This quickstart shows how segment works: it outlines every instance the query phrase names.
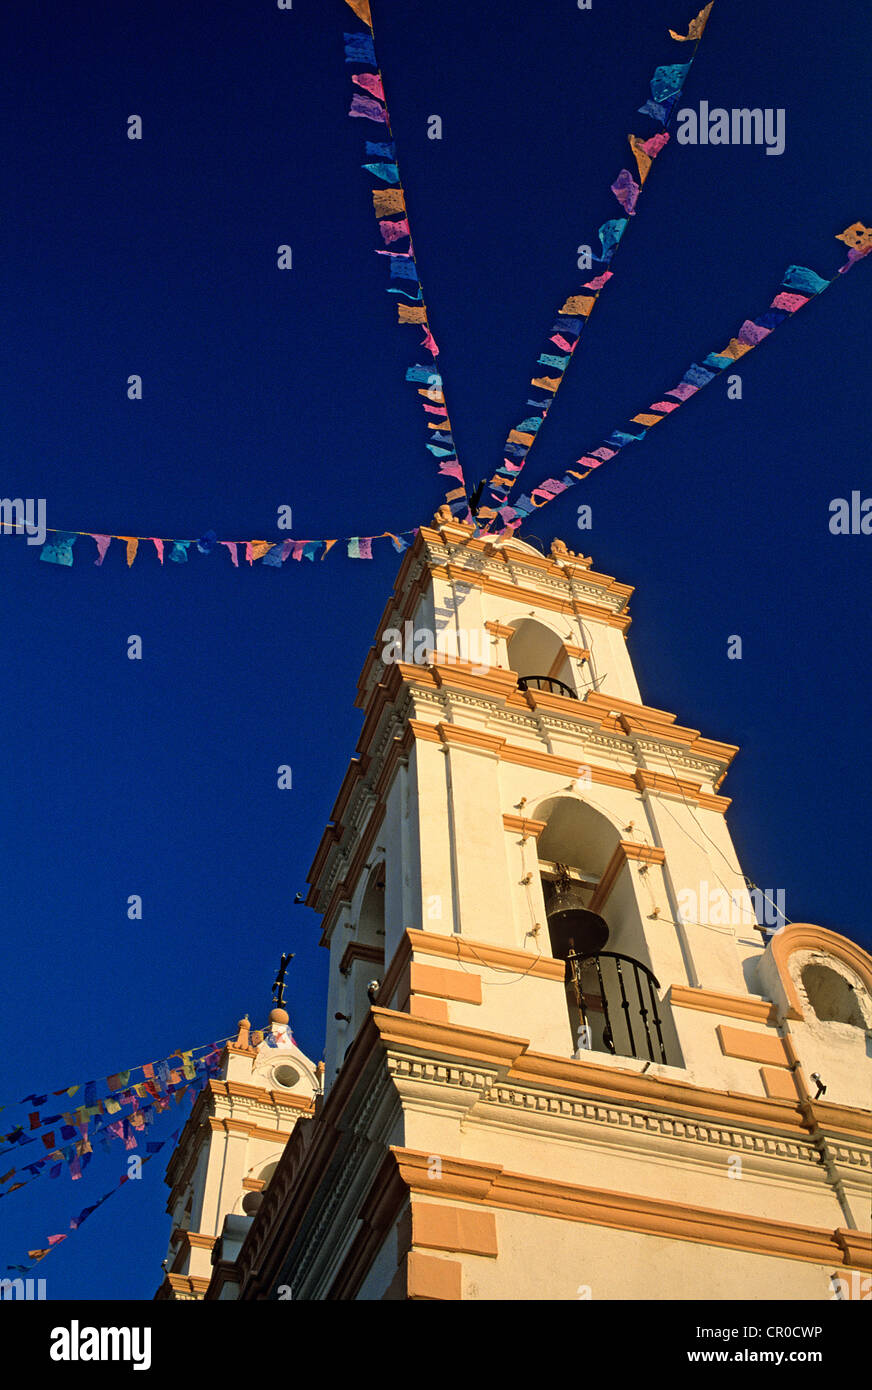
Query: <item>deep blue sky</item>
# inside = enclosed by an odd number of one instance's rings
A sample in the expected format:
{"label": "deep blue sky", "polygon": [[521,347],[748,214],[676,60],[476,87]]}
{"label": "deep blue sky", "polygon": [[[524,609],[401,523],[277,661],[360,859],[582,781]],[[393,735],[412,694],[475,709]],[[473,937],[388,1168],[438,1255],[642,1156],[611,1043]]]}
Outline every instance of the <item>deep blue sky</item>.
{"label": "deep blue sky", "polygon": [[[3,368],[7,445],[1,493],[47,498],[49,524],[77,530],[230,538],[275,535],[276,507],[290,504],[303,537],[405,529],[428,519],[441,499],[418,401],[402,374],[416,358],[417,331],[396,326],[361,156],[369,123],[351,120],[341,31],[361,27],[341,0],[205,6],[179,0],[136,10],[116,4],[17,6],[6,18],[7,75],[0,125],[5,170]],[[314,1059],[323,1049],[326,959],[313,913],[294,906],[360,727],[354,685],[398,564],[386,541],[371,564],[335,552],[322,564],[233,570],[226,552],[161,569],[148,545],[130,572],[117,542],[100,570],[83,540],[73,570],[41,563],[21,537],[2,537],[3,893],[3,1098],[86,1079],[230,1032],[242,1011],[264,1020],[279,951],[296,950],[288,996],[298,1040]],[[870,940],[862,900],[868,861],[869,538],[828,534],[829,499],[872,490],[867,445],[870,266],[862,263],[746,360],[742,402],[728,401],[722,379],[521,532],[579,545],[601,570],[637,586],[630,643],[645,700],[743,749],[723,789],[735,799],[729,822],[745,872],[764,887],[786,889],[787,914]],[[656,129],[637,113],[655,65],[685,59],[665,29],[686,26],[695,6],[675,1],[548,0],[373,1],[376,35],[421,270],[462,460],[472,481],[497,464],[506,430],[521,417],[541,338],[563,298],[580,287],[574,249],[619,211],[607,188],[628,158],[626,135]],[[786,108],[787,150],[669,146],[655,165],[607,289],[530,461],[530,482],[563,470],[768,305],[791,261],[830,275],[844,257],[834,234],[872,209],[859,198],[868,181],[868,13],[850,2],[718,1],[681,103]],[[162,1156],[40,1267],[51,1296],[151,1297],[166,1244]],[[96,1158],[80,1183],[45,1180],[0,1202],[1,1263],[16,1262],[118,1179],[121,1154]],[[593,533],[574,530],[579,502],[593,505]],[[275,269],[276,246],[293,246],[293,272]],[[126,139],[128,114],[143,116],[143,142]],[[143,375],[144,400],[127,401],[126,378]],[[293,765],[293,791],[275,788],[280,763]],[[129,894],[144,898],[143,922],[127,921]],[[744,660],[726,660],[729,635],[743,636]],[[143,637],[144,660],[127,660],[128,635]],[[427,140],[428,115],[443,117],[443,141]]]}

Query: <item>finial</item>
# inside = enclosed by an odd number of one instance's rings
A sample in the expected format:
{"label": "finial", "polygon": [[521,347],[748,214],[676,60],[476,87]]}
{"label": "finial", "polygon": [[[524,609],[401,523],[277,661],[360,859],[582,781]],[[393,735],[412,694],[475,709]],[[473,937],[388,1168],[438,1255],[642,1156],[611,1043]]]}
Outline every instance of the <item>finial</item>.
{"label": "finial", "polygon": [[437,510],[433,518],[432,524],[437,527],[453,524],[454,520],[450,508],[447,504],[443,504]]}
{"label": "finial", "polygon": [[248,1048],[249,1044],[250,1022],[247,1013],[243,1018],[238,1021],[238,1034],[236,1039],[235,1046],[244,1048]]}

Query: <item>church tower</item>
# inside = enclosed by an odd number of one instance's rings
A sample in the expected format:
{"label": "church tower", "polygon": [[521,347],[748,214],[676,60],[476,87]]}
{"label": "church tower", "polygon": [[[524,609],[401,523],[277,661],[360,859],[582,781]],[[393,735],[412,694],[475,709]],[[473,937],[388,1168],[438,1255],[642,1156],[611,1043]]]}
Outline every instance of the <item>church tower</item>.
{"label": "church tower", "polygon": [[[556,541],[547,559],[523,541],[476,538],[443,509],[407,552],[359,680],[362,733],[311,869],[309,904],[321,913],[330,963],[324,1095],[311,1122],[295,1126],[233,1267],[231,1295],[247,1299],[727,1299],[859,1297],[870,1270],[869,1198],[872,959],[846,937],[810,924],[783,924],[777,899],[748,891],[727,826],[722,784],[737,748],[677,723],[676,715],[642,702],[627,646],[631,590]],[[196,1157],[191,1145],[173,1173],[178,1204]],[[217,1236],[218,1198],[213,1194],[208,1223],[195,1226]]]}
{"label": "church tower", "polygon": [[233,1263],[262,1199],[262,1193],[279,1162],[288,1138],[297,1124],[312,1119],[315,1097],[320,1091],[320,1072],[298,1047],[290,1030],[288,1014],[282,1007],[272,1009],[267,1032],[252,1032],[247,1018],[240,1020],[237,1038],[225,1046],[218,1077],[206,1083],[181,1134],[165,1175],[171,1191],[167,1207],[173,1221],[163,1282],[154,1297],[160,1301],[236,1297]]}

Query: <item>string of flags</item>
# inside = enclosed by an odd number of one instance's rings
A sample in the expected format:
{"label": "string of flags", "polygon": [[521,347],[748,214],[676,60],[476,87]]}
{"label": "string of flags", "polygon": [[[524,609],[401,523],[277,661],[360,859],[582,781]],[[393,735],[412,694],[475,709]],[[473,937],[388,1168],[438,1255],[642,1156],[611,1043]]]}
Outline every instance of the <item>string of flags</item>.
{"label": "string of flags", "polygon": [[791,265],[785,273],[780,289],[765,312],[752,320],[746,319],[725,347],[704,357],[701,364],[693,362],[676,386],[664,392],[663,397],[632,417],[631,428],[613,431],[603,444],[580,457],[576,463],[585,470],[582,474],[570,468],[560,479],[549,478],[512,504],[496,508],[479,508],[477,519],[491,525],[498,516],[505,526],[502,535],[513,532],[526,517],[566,491],[632,443],[641,441],[649,431],[727,369],[760,344],[782,323],[819,295],[872,250],[872,230],[858,221],[837,235],[837,239],[849,245],[848,258],[830,280],[803,266]]}
{"label": "string of flags", "polygon": [[[28,1250],[31,1264],[14,1264],[6,1266],[6,1272],[19,1275],[28,1273],[67,1238],[70,1233],[79,1229],[84,1222],[130,1180],[130,1173],[124,1172],[117,1183],[92,1204],[86,1206],[70,1221],[68,1231],[49,1235],[44,1246]],[[177,1141],[181,1132],[181,1125],[171,1135],[160,1141],[149,1141],[147,1145],[147,1153],[140,1161],[142,1166],[151,1161],[168,1144]]]}
{"label": "string of flags", "polygon": [[528,414],[511,429],[503,447],[503,462],[488,483],[493,504],[504,506],[524,467],[599,298],[614,275],[614,258],[628,227],[630,218],[636,215],[639,199],[653,162],[670,140],[667,128],[690,71],[715,0],[711,0],[692,22],[686,36],[669,29],[670,36],[678,42],[695,42],[688,63],[658,66],[650,82],[651,95],[639,112],[655,121],[662,129],[646,138],[630,133],[627,138],[638,170],[638,181],[628,169],[623,167],[610,188],[626,216],[605,221],[597,231],[601,255],[593,257],[603,269],[580,287],[584,293],[572,293],[561,306],[537,360],[531,387],[536,394],[527,399]]}
{"label": "string of flags", "polygon": [[[230,1039],[226,1038],[216,1043],[204,1043],[187,1050],[178,1049],[170,1053],[167,1058],[135,1065],[110,1074],[103,1079],[110,1094],[127,1087],[131,1077],[140,1072],[148,1079],[159,1073],[159,1069],[171,1069],[171,1064],[176,1058],[181,1066],[187,1058],[191,1058],[201,1052],[211,1052]],[[93,1080],[85,1082],[78,1082],[41,1095],[34,1093],[26,1096],[17,1101],[6,1101],[0,1104],[0,1111],[17,1106],[45,1104],[50,1096],[66,1095],[71,1097],[84,1089],[86,1104],[94,1104],[101,1081]],[[10,1135],[0,1135],[0,1146],[9,1139]]]}
{"label": "string of flags", "polygon": [[386,186],[372,190],[374,210],[384,245],[375,252],[388,261],[390,282],[387,293],[397,296],[398,321],[424,330],[420,345],[432,359],[429,365],[416,364],[406,372],[407,381],[418,383],[418,393],[425,398],[424,411],[430,417],[426,423],[431,433],[426,448],[437,460],[439,476],[453,481],[444,498],[453,515],[467,517],[469,508],[463,472],[457,454],[437,362],[439,351],[432,330],[415,255],[404,191],[401,182],[381,71],[377,62],[369,0],[345,0],[367,29],[345,34],[345,61],[356,66],[350,77],[355,87],[348,116],[363,119],[383,127],[387,140],[366,141],[364,169]]}
{"label": "string of flags", "polygon": [[345,545],[348,557],[352,559],[371,559],[373,542],[389,538],[395,551],[400,554],[407,549],[419,528],[396,533],[386,531],[374,535],[319,539],[287,539],[283,541],[251,540],[237,541],[219,540],[214,531],[209,530],[199,540],[101,534],[47,527],[45,531],[54,538],[43,545],[39,555],[41,560],[70,567],[74,562],[73,548],[80,538],[86,537],[96,543],[97,553],[94,565],[102,566],[111,541],[125,542],[127,566],[131,568],[139,553],[140,542],[146,541],[154,546],[160,565],[164,564],[165,557],[175,563],[186,563],[191,553],[206,555],[216,553],[221,546],[227,549],[234,567],[239,569],[239,549],[244,548],[244,558],[249,565],[259,562],[268,567],[282,568],[286,561],[323,560],[340,539]]}
{"label": "string of flags", "polygon": [[[143,1065],[143,1082],[128,1086],[131,1072],[120,1073],[108,1080],[122,1082],[103,1097],[96,1096],[96,1082],[84,1083],[84,1104],[75,1110],[48,1115],[35,1110],[28,1115],[29,1130],[20,1125],[2,1138],[16,1165],[0,1175],[0,1186],[10,1183],[0,1194],[2,1198],[34,1181],[47,1170],[50,1178],[58,1178],[66,1164],[72,1180],[78,1180],[92,1158],[94,1141],[107,1153],[115,1141],[123,1141],[127,1150],[137,1148],[135,1131],[141,1132],[169,1107],[171,1097],[177,1104],[198,1083],[203,1084],[217,1070],[222,1050],[222,1043],[213,1043],[203,1057],[195,1059],[192,1048],[157,1063]],[[40,1156],[30,1163],[22,1162],[19,1150],[41,1142]],[[56,1093],[66,1095],[81,1088],[75,1087]],[[29,1098],[41,1102],[48,1100],[46,1096]],[[121,1113],[126,1106],[131,1107],[128,1114]]]}
{"label": "string of flags", "polygon": [[[172,1054],[162,1062],[150,1064],[107,1078],[108,1082],[126,1076],[128,1081],[132,1070],[142,1070],[144,1074],[153,1069],[155,1075],[147,1079],[145,1086],[153,1086],[162,1091],[148,1106],[137,1106],[138,1086],[122,1093],[117,1086],[112,1094],[129,1098],[134,1108],[130,1118],[107,1120],[103,1126],[96,1125],[88,1137],[88,1119],[100,1110],[96,1100],[82,1126],[83,1136],[76,1144],[68,1145],[27,1168],[33,1173],[29,1181],[35,1181],[40,1169],[52,1162],[48,1176],[57,1177],[66,1161],[73,1181],[79,1179],[94,1155],[90,1137],[97,1137],[101,1128],[100,1145],[107,1152],[111,1151],[110,1139],[123,1139],[126,1151],[138,1148],[135,1130],[142,1131],[156,1119],[156,1111],[168,1109],[170,1095],[178,1104],[186,1095],[192,1107],[200,1093],[219,1070],[223,1043],[208,1044],[209,1050],[203,1058],[193,1061],[193,1054],[200,1049],[191,1049]],[[71,1220],[67,1231],[47,1236],[45,1245],[27,1251],[32,1263],[28,1265],[6,1265],[7,1273],[25,1274],[75,1231],[132,1177],[127,1169],[114,1186],[95,1202],[85,1207]],[[181,1124],[167,1138],[160,1140],[143,1139],[143,1153],[137,1155],[140,1168],[152,1159],[168,1144],[177,1141],[181,1131]],[[176,1057],[183,1065],[184,1080],[172,1081],[179,1073],[168,1068]],[[2,1196],[30,1184],[19,1182],[12,1185]],[[59,1095],[81,1088],[73,1087],[54,1093]],[[96,1082],[85,1083],[85,1095]],[[5,1174],[0,1181],[5,1182],[12,1174]],[[262,1039],[264,1034],[252,1034]]]}

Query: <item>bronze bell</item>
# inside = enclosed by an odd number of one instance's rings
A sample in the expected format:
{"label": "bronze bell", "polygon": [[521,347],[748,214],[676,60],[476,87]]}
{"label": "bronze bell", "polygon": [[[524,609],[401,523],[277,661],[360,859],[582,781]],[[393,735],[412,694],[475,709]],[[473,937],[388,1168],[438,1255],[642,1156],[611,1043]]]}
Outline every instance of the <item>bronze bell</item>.
{"label": "bronze bell", "polygon": [[546,910],[553,955],[565,960],[571,949],[581,958],[592,956],[604,948],[609,935],[609,930],[604,918],[584,906],[585,889],[568,879],[561,879],[554,883],[545,885]]}

